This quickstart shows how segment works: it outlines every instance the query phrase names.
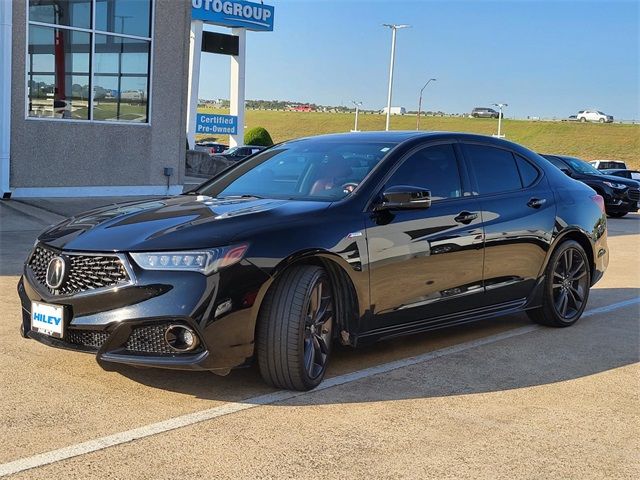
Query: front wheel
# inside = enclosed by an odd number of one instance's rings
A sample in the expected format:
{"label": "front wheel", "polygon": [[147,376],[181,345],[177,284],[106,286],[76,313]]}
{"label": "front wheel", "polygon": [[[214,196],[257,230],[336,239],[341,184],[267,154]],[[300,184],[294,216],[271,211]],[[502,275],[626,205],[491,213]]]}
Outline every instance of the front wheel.
{"label": "front wheel", "polygon": [[606,212],[609,217],[616,218],[620,218],[625,216],[628,212],[612,212],[608,211]]}
{"label": "front wheel", "polygon": [[586,118],[585,117],[581,117],[580,119],[580,123],[581,121],[582,123],[586,122]]}
{"label": "front wheel", "polygon": [[319,385],[324,377],[331,353],[334,319],[334,298],[329,278],[325,270],[316,266],[305,265],[290,267],[276,282],[268,292],[258,318],[257,335],[257,354],[260,371],[265,381],[275,387],[293,390],[309,390]]}
{"label": "front wheel", "polygon": [[585,309],[589,294],[590,282],[590,270],[589,261],[585,252],[581,245],[574,241],[568,241],[561,244],[553,253],[545,271],[545,279],[542,306],[533,310],[526,311],[533,321],[541,324],[554,327],[566,327],[574,324],[580,317]]}
{"label": "front wheel", "polygon": [[599,121],[601,123],[605,123],[605,119],[604,118],[600,118]]}

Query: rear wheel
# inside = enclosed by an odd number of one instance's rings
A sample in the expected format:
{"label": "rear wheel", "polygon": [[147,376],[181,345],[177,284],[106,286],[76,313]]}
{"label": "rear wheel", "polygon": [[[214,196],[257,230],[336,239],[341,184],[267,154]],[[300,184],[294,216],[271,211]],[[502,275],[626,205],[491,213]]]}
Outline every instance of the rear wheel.
{"label": "rear wheel", "polygon": [[308,390],[317,386],[324,378],[331,351],[334,317],[334,298],[329,278],[325,270],[319,267],[306,265],[289,268],[270,290],[267,295],[258,320],[257,339],[257,354],[260,371],[265,381],[276,387],[294,390]]}
{"label": "rear wheel", "polygon": [[591,283],[589,261],[585,252],[581,245],[574,241],[568,241],[561,244],[553,253],[545,272],[545,280],[542,307],[526,312],[533,321],[544,325],[556,327],[566,327],[575,323],[580,317],[585,309],[589,294],[589,290]]}
{"label": "rear wheel", "polygon": [[581,117],[580,119],[580,123],[581,121],[582,123],[586,122],[586,118],[585,117]]}

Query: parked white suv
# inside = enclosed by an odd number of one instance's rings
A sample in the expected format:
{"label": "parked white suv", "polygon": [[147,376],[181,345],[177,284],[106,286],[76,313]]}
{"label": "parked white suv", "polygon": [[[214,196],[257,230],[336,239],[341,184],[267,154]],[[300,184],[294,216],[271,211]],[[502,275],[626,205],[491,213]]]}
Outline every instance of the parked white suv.
{"label": "parked white suv", "polygon": [[614,120],[613,116],[604,113],[600,111],[594,110],[580,110],[577,115],[577,120],[583,122],[589,121],[591,122],[610,123]]}

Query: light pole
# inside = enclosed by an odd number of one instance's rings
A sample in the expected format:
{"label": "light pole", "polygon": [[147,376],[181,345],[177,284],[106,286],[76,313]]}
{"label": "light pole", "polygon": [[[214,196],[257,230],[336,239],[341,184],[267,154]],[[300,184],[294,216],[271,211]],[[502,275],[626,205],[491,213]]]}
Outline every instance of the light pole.
{"label": "light pole", "polygon": [[505,103],[494,103],[493,106],[495,106],[499,108],[498,127],[498,131],[497,135],[492,135],[495,137],[500,138],[504,138],[504,136],[501,132],[501,123],[503,115],[503,107],[507,107],[509,105]]}
{"label": "light pole", "polygon": [[416,130],[419,130],[420,117],[422,101],[423,93],[424,90],[428,85],[431,81],[437,81],[437,79],[435,78],[430,78],[425,84],[420,91],[418,109],[417,117]]}
{"label": "light pole", "polygon": [[354,100],[352,102],[355,106],[355,121],[354,130],[353,128],[352,132],[358,132],[358,122],[359,108],[362,104],[364,102],[358,102]]}
{"label": "light pole", "polygon": [[392,31],[392,37],[391,54],[389,76],[388,93],[387,100],[386,123],[385,130],[388,131],[390,126],[390,118],[391,108],[392,94],[393,76],[395,57],[395,53],[396,33],[398,29],[411,27],[410,25],[402,24],[383,24],[383,26],[390,28]]}

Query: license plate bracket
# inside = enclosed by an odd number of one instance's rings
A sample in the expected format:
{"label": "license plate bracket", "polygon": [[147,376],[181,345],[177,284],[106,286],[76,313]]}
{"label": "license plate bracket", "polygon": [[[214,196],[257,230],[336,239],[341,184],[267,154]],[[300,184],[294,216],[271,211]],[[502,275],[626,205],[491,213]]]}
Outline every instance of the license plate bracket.
{"label": "license plate bracket", "polygon": [[40,302],[32,301],[31,306],[31,329],[35,332],[50,336],[56,338],[63,338],[65,318],[64,317],[64,307],[60,305],[51,304]]}

